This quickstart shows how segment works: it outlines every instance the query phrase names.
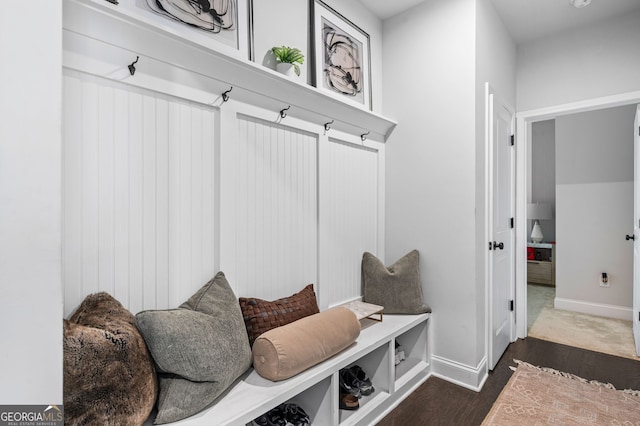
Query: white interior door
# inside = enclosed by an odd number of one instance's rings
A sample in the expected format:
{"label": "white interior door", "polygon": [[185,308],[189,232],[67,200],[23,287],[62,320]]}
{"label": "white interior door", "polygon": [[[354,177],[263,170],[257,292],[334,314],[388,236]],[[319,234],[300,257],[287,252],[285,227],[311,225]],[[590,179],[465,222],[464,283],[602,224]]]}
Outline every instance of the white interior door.
{"label": "white interior door", "polygon": [[640,178],[639,174],[640,160],[640,105],[638,105],[635,118],[634,127],[634,217],[633,264],[633,331],[637,353],[640,357]]}
{"label": "white interior door", "polygon": [[515,274],[514,189],[514,148],[512,144],[513,126],[513,111],[493,93],[489,93],[489,158],[490,182],[489,233],[490,237],[489,246],[490,251],[489,262],[489,321],[490,327],[489,350],[489,365],[492,371],[512,339],[514,328],[514,294]]}

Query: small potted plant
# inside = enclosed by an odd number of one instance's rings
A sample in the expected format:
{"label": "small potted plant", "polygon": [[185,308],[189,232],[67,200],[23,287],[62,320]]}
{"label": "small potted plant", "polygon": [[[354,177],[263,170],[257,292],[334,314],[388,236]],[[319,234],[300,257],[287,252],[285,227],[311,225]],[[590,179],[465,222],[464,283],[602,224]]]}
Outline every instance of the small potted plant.
{"label": "small potted plant", "polygon": [[287,46],[277,46],[272,48],[272,51],[277,60],[277,64],[276,67],[278,71],[284,74],[291,75],[292,68],[296,75],[300,76],[300,68],[298,64],[303,64],[304,60],[304,56],[300,50],[296,48],[291,48]]}

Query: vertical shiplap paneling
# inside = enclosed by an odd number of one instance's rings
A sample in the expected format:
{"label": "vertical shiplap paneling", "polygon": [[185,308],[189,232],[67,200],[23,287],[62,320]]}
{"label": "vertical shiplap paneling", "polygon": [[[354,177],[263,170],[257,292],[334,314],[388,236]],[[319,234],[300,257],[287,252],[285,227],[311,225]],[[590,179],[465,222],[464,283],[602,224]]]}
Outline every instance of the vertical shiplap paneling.
{"label": "vertical shiplap paneling", "polygon": [[134,313],[144,309],[176,307],[215,274],[215,182],[214,163],[217,110],[66,70],[64,79],[63,234],[63,277],[65,292],[65,315],[69,315],[88,294],[98,291],[107,291]]}
{"label": "vertical shiplap paneling", "polygon": [[[192,135],[190,111],[186,105],[180,105],[177,118],[179,131],[177,136],[180,140],[178,156],[179,160],[179,182],[178,192],[176,195],[179,206],[177,222],[180,229],[189,230],[190,226],[192,205],[191,174],[190,170],[191,166],[192,139]],[[180,270],[179,275],[184,281],[179,284],[182,288],[194,279],[191,267],[192,247],[192,232],[179,232],[177,244],[178,248],[177,266]],[[182,179],[183,175],[187,179]],[[184,288],[179,291],[184,292]]]}
{"label": "vertical shiplap paneling", "polygon": [[[73,284],[64,286],[65,313],[69,313],[83,297],[82,282],[82,263],[78,261],[82,256],[82,222],[81,218],[82,208],[80,185],[82,178],[82,127],[79,123],[78,117],[82,117],[82,84],[80,80],[65,76],[64,81],[63,114],[63,163],[62,167],[63,203],[62,230],[63,234],[62,265],[63,280]],[[73,307],[67,307],[66,301],[73,301]]]}
{"label": "vertical shiplap paneling", "polygon": [[[191,201],[190,205],[191,209],[190,225],[192,229],[202,229],[203,222],[202,207],[203,186],[202,177],[202,115],[198,112],[189,112],[192,141],[191,146],[190,172],[191,170]],[[203,237],[202,233],[196,233],[192,232],[191,246],[191,262],[190,269],[193,271],[194,277],[200,277],[204,260],[202,255],[203,243]]]}
{"label": "vertical shiplap paneling", "polygon": [[142,142],[141,146],[142,172],[142,215],[143,220],[141,226],[142,245],[141,249],[142,261],[141,281],[143,285],[142,290],[141,309],[153,309],[156,305],[156,289],[157,277],[156,268],[157,246],[158,242],[157,237],[157,194],[156,190],[157,182],[157,171],[156,128],[157,124],[156,97],[143,96],[142,109],[142,120],[141,124],[142,132],[141,138]]}
{"label": "vertical shiplap paneling", "polygon": [[[143,256],[142,252],[143,246],[142,232],[143,216],[143,182],[144,170],[142,146],[143,102],[143,92],[129,91],[128,145],[129,149],[129,161],[128,168],[129,180],[128,184],[129,188],[128,207],[127,205],[129,227],[128,234],[129,256],[129,272],[127,285],[128,291],[128,308],[135,312],[142,310],[143,276]],[[117,285],[125,285],[125,283],[117,283]]]}
{"label": "vertical shiplap paneling", "polygon": [[[129,184],[130,180],[129,151],[129,93],[122,87],[114,87],[114,94],[114,174],[114,246],[115,250],[114,263],[114,291],[113,296],[125,306],[129,306],[129,275],[130,253],[131,249],[129,243]],[[75,299],[65,299],[65,311],[74,306]],[[73,280],[64,278],[65,287],[72,287],[77,284]],[[63,213],[66,217],[72,209],[65,200]],[[67,79],[80,82],[79,78]],[[68,243],[63,240],[64,245]]]}
{"label": "vertical shiplap paneling", "polygon": [[237,275],[234,287],[239,296],[253,296],[268,299],[273,299],[290,295],[310,283],[317,284],[317,201],[317,136],[303,131],[239,114],[238,119],[237,174],[236,270]]}
{"label": "vertical shiplap paneling", "polygon": [[98,278],[97,283],[103,283],[101,290],[114,294],[114,263],[115,259],[114,234],[114,194],[115,171],[114,148],[114,91],[112,87],[98,86],[98,92],[99,99],[98,112],[98,149],[97,153],[98,159],[98,207],[99,211],[97,228],[100,251],[98,265]]}
{"label": "vertical shiplap paneling", "polygon": [[81,275],[83,291],[92,293],[100,290],[99,283],[98,269],[99,261],[98,256],[99,232],[98,228],[99,210],[99,189],[98,185],[99,171],[99,159],[98,152],[99,134],[98,130],[99,118],[99,87],[94,81],[82,85],[82,117],[85,124],[81,131],[81,172],[80,191],[82,200],[81,221],[82,226],[81,233],[81,242],[83,249],[83,261],[81,265],[82,275]]}
{"label": "vertical shiplap paneling", "polygon": [[156,240],[155,251],[155,261],[156,265],[155,276],[156,297],[155,302],[156,306],[169,306],[169,267],[170,263],[169,250],[169,208],[169,186],[169,171],[170,167],[169,158],[169,127],[168,123],[169,111],[169,102],[163,98],[157,98],[156,103],[156,115],[159,119],[155,124],[155,142],[156,162],[166,167],[156,167],[156,207],[155,211],[156,217],[156,225],[155,236]]}
{"label": "vertical shiplap paneling", "polygon": [[322,184],[326,186],[320,214],[325,216],[320,231],[323,236],[323,255],[324,263],[321,267],[321,288],[323,304],[328,306],[362,296],[361,281],[361,260],[363,252],[368,251],[375,253],[378,239],[378,187],[379,183],[378,160],[378,151],[368,148],[344,143],[329,138],[326,161],[329,166],[323,169],[329,176],[321,176]]}

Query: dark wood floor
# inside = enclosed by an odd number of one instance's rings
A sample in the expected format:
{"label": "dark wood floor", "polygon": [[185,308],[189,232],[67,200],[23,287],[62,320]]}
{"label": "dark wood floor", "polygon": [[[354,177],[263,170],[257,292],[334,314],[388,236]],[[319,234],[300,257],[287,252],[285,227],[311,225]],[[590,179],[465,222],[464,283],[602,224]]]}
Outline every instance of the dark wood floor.
{"label": "dark wood floor", "polygon": [[429,379],[380,422],[377,426],[446,425],[479,425],[483,420],[512,374],[508,366],[514,366],[513,359],[518,359],[534,365],[549,367],[588,379],[612,384],[618,389],[633,389],[640,390],[640,361],[585,350],[532,338],[525,338],[512,343],[489,376],[481,392],[475,392],[434,377]]}

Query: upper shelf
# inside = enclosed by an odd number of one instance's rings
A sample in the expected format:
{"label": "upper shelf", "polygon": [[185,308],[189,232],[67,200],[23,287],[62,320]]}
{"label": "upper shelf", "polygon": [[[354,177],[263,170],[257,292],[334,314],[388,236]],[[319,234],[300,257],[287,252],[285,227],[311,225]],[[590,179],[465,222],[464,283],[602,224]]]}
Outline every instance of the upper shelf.
{"label": "upper shelf", "polygon": [[[396,126],[396,122],[375,113],[332,97],[311,86],[290,79],[274,71],[221,49],[206,45],[204,37],[186,37],[178,31],[174,22],[167,20],[167,24],[159,25],[153,14],[134,12],[103,0],[65,0],[63,26],[69,37],[65,38],[65,51],[74,49],[67,40],[82,37],[105,46],[123,49],[141,57],[138,67],[144,67],[145,57],[157,65],[181,69],[207,80],[206,87],[213,97],[233,87],[230,95],[233,99],[276,111],[290,104],[288,115],[311,122],[321,124],[334,120],[330,127],[351,134],[358,135],[369,132],[367,138],[384,142]],[[92,50],[91,55],[101,54]]]}

